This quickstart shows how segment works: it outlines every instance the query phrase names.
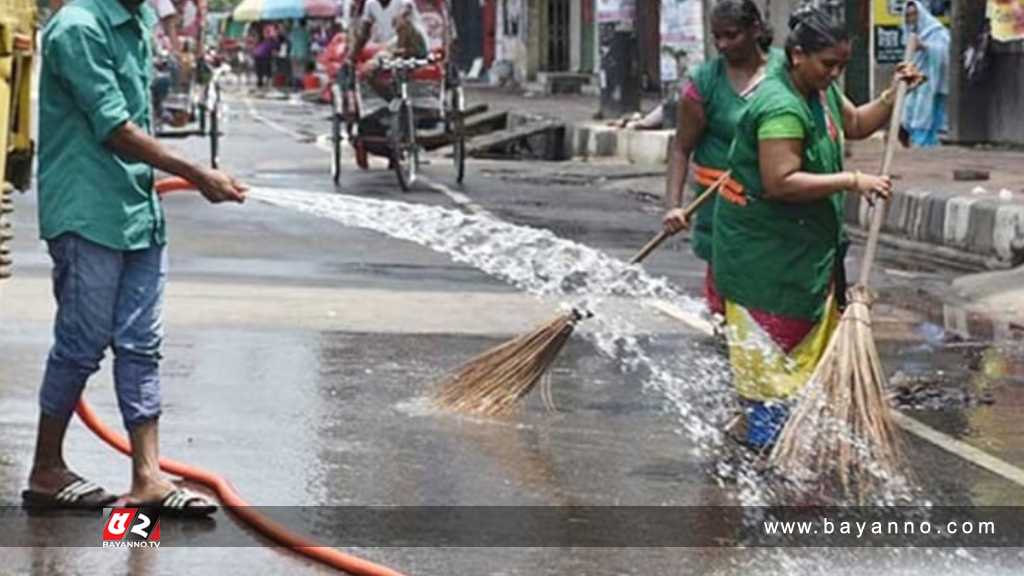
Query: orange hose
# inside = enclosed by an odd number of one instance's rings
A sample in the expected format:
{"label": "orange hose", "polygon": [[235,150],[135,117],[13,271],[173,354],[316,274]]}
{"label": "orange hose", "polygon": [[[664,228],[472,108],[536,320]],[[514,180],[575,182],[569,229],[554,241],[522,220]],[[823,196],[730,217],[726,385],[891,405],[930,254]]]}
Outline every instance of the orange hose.
{"label": "orange hose", "polygon": [[[213,490],[226,508],[243,522],[270,539],[303,555],[337,569],[359,576],[403,576],[397,571],[339,551],[333,548],[322,546],[313,541],[293,533],[287,527],[264,516],[255,510],[244,500],[224,477],[202,468],[194,467],[172,459],[160,457],[159,462],[160,468],[167,473],[200,483]],[[83,397],[76,406],[76,413],[85,425],[106,443],[123,454],[131,456],[131,448],[129,440],[111,429],[100,419]]]}
{"label": "orange hose", "polygon": [[158,195],[162,196],[170,192],[191,190],[195,190],[195,186],[184,178],[176,177],[170,177],[157,180],[154,187]]}
{"label": "orange hose", "polygon": [[[225,478],[213,472],[168,458],[159,458],[159,467],[166,472],[205,485],[215,492],[225,508],[243,522],[273,541],[302,555],[339,570],[360,576],[404,576],[395,570],[342,552],[333,548],[320,545],[316,542],[291,532],[287,527],[264,516],[251,507],[238,493]],[[131,456],[131,447],[128,439],[109,428],[97,415],[90,405],[82,398],[75,409],[78,416],[89,429],[110,446],[125,455]],[[160,195],[174,191],[194,189],[190,182],[180,178],[167,178],[157,182],[155,188]]]}

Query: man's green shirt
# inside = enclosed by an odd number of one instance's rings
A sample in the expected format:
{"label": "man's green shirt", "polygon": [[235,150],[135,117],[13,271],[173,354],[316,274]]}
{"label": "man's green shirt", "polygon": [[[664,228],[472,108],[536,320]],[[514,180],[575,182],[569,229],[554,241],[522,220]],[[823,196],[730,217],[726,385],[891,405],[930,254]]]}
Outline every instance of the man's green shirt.
{"label": "man's green shirt", "polygon": [[150,88],[152,64],[152,29],[157,19],[147,5],[131,11],[117,0],[76,0],[60,9],[43,32],[40,84],[39,147],[39,220],[42,239],[52,239],[68,231],[115,250],[135,250],[165,243],[164,216],[153,186],[153,169],[145,163],[121,157],[103,144],[113,132],[128,121],[151,133]]}

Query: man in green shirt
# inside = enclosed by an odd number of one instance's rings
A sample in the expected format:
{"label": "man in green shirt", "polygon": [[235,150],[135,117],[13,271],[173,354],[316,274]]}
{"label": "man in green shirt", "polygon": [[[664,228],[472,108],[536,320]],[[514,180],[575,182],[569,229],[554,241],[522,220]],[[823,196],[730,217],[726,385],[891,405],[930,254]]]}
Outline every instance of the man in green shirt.
{"label": "man in green shirt", "polygon": [[158,465],[159,365],[162,334],[161,311],[166,265],[164,214],[154,189],[154,167],[190,180],[210,202],[243,202],[247,188],[226,174],[195,165],[167,149],[151,136],[150,97],[153,13],[141,0],[76,0],[59,10],[44,31],[41,51],[38,196],[40,230],[54,263],[53,288],[57,304],[54,337],[40,393],[41,410],[34,461],[24,498],[28,506],[94,508],[110,504],[116,497],[72,472],[64,461],[62,447],[67,425],[88,378],[98,369],[108,347],[114,351],[114,378],[119,407],[131,439],[133,464],[131,488],[124,498],[124,505],[143,504],[188,514],[209,514],[216,508],[206,499],[180,490],[160,475]]}

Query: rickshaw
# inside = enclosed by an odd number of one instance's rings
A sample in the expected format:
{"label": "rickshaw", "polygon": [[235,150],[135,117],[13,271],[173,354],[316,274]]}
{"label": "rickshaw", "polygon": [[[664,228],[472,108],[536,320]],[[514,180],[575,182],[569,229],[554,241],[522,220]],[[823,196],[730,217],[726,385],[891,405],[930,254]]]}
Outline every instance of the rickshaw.
{"label": "rickshaw", "polygon": [[207,137],[210,145],[210,163],[213,168],[218,168],[221,107],[221,90],[220,83],[223,76],[231,71],[230,66],[224,63],[205,62],[201,65],[204,70],[194,72],[183,87],[172,87],[168,95],[159,102],[154,99],[154,109],[155,135],[159,138],[185,138],[194,136]]}
{"label": "rickshaw", "polygon": [[[347,140],[354,151],[357,164],[363,169],[368,169],[367,154],[386,157],[403,191],[408,191],[416,181],[421,161],[421,153],[451,145],[456,181],[462,183],[465,171],[466,139],[464,124],[465,102],[453,51],[456,43],[456,33],[446,0],[415,0],[428,40],[427,57],[386,57],[381,60],[375,89],[364,65],[384,47],[369,44],[360,52],[356,71],[342,65],[327,67],[335,79],[330,86],[332,159],[331,172],[335,186],[341,182],[343,143]],[[344,47],[334,52],[333,63],[343,62],[348,51]],[[383,95],[378,91],[382,83],[390,88]]]}
{"label": "rickshaw", "polygon": [[[153,111],[154,134],[159,138],[185,138],[195,136],[208,137],[210,145],[210,162],[213,169],[218,167],[221,103],[220,82],[224,74],[230,72],[230,67],[222,62],[215,50],[206,50],[205,34],[206,1],[200,0],[196,4],[197,13],[193,25],[183,30],[181,36],[183,49],[181,59],[176,59],[165,50],[158,50],[154,57],[156,73],[154,84]],[[160,94],[162,86],[167,94]]]}

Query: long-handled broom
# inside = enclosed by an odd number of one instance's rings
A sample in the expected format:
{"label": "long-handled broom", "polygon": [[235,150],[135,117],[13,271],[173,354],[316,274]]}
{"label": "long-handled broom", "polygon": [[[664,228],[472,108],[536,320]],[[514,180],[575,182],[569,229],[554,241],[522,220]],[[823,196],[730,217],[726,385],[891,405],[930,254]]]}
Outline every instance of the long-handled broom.
{"label": "long-handled broom", "polygon": [[[849,292],[850,298],[839,324],[810,380],[782,431],[769,461],[781,475],[795,479],[827,480],[838,478],[845,493],[866,494],[872,486],[898,474],[902,461],[899,439],[886,401],[885,378],[873,337],[870,310],[872,299],[868,286],[884,214],[884,202],[875,201],[873,209],[871,225],[858,283]],[[881,174],[890,174],[907,86],[901,81],[897,88],[884,154]],[[909,61],[914,47],[908,45],[904,61]]]}
{"label": "long-handled broom", "polygon": [[[499,415],[512,410],[518,401],[533,389],[560,352],[580,320],[590,317],[590,312],[574,309],[538,327],[534,330],[491,349],[468,361],[450,377],[442,382],[434,399],[437,405],[447,409],[489,415]],[[728,180],[730,172],[726,172],[684,209],[686,216],[690,216]],[[640,262],[672,234],[663,230],[652,239],[629,261],[632,265]],[[544,389],[543,394],[545,403],[551,407],[552,402],[549,389]]]}

